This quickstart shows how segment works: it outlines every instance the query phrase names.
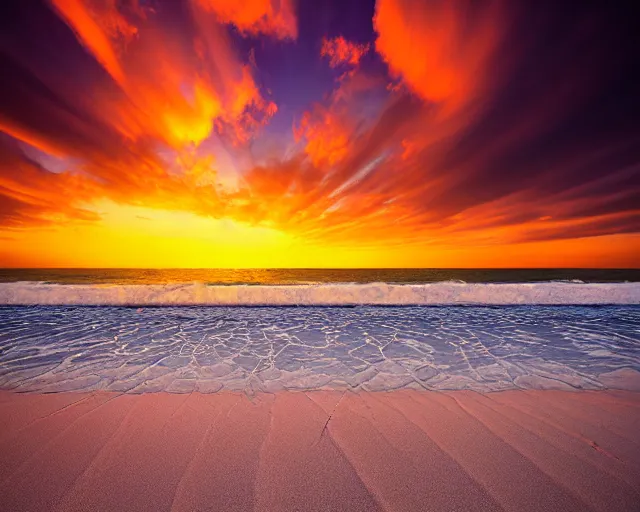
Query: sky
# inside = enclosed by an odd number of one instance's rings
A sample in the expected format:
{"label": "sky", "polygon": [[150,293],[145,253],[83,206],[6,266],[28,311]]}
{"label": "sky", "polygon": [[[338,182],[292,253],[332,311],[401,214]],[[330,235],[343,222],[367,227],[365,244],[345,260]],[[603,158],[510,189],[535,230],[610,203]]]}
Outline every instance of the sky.
{"label": "sky", "polygon": [[640,65],[635,49],[640,46],[632,12],[617,2],[461,1],[427,0],[5,0],[0,13],[0,267],[639,267],[640,259]]}

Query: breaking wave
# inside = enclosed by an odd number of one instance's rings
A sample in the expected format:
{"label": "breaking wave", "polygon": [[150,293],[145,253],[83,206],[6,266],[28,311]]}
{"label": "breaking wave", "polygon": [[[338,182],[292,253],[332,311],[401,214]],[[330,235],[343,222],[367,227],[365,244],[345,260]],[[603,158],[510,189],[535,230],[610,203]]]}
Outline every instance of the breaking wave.
{"label": "breaking wave", "polygon": [[289,285],[207,285],[199,282],[180,284],[152,285],[62,285],[30,281],[26,282],[0,283],[0,305],[125,305],[134,306],[157,305],[324,305],[450,305],[461,304],[490,305],[557,304],[580,305],[611,304],[640,304],[640,283],[583,283],[575,281],[566,282],[504,283],[470,283],[451,281],[422,284],[406,284],[372,283],[362,284],[344,283]]}

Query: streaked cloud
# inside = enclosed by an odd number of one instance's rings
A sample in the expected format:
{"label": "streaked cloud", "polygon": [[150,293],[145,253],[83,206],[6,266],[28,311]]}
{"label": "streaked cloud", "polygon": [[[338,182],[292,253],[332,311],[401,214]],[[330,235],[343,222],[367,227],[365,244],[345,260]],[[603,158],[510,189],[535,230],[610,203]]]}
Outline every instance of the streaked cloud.
{"label": "streaked cloud", "polygon": [[215,14],[220,22],[233,24],[241,33],[255,35],[261,34],[275,37],[281,39],[296,39],[298,34],[296,17],[292,0],[246,0],[242,1],[232,0],[191,0],[202,8]]}
{"label": "streaked cloud", "polygon": [[[142,207],[149,219],[181,218],[182,213],[266,229],[312,244],[371,248],[385,254],[398,246],[424,253],[427,247],[505,247],[514,244],[554,243],[607,236],[632,237],[640,231],[640,136],[631,120],[640,110],[630,73],[632,58],[624,51],[634,31],[614,9],[601,11],[585,6],[572,15],[527,4],[392,0],[378,0],[368,37],[308,35],[301,29],[318,17],[302,9],[323,9],[288,1],[258,0],[246,3],[217,0],[159,1],[51,0],[49,7],[17,6],[19,22],[3,33],[0,65],[6,78],[0,85],[0,230],[14,231],[104,223],[101,203],[116,204],[123,212]],[[295,80],[278,80],[305,63],[299,53],[308,51],[309,69],[328,79],[312,95]],[[181,212],[154,217],[145,211],[152,210]],[[313,99],[300,105],[298,95]],[[602,37],[616,30],[620,38]]]}

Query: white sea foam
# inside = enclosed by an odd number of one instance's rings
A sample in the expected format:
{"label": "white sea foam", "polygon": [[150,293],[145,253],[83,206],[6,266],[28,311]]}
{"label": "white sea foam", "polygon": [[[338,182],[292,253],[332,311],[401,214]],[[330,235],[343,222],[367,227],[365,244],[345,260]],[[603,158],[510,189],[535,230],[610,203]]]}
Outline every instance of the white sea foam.
{"label": "white sea foam", "polygon": [[246,305],[441,305],[464,304],[513,305],[524,304],[573,304],[577,305],[598,304],[640,304],[640,283],[588,283],[566,282],[506,283],[468,283],[447,281],[427,284],[397,284],[379,283],[357,284],[348,283],[291,285],[207,285],[199,283],[156,285],[66,285],[29,282],[0,283],[0,305]]}

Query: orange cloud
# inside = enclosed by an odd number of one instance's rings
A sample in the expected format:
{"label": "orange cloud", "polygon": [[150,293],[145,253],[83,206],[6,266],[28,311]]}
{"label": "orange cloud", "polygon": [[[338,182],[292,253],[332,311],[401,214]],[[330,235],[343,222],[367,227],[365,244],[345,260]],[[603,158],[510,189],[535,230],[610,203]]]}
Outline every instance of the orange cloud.
{"label": "orange cloud", "polygon": [[362,113],[364,108],[369,104],[369,95],[374,91],[380,88],[382,81],[378,79],[354,70],[354,72],[343,76],[334,90],[327,96],[323,102],[314,104],[312,108],[303,114],[299,123],[295,125],[293,131],[296,141],[305,140],[305,152],[316,167],[328,168],[342,162],[353,149],[352,143],[356,136],[356,132],[367,123]]}
{"label": "orange cloud", "polygon": [[56,9],[75,33],[81,43],[90,51],[118,85],[122,93],[114,92],[107,87],[94,93],[105,104],[102,108],[111,111],[112,123],[129,139],[157,138],[176,149],[189,144],[198,145],[210,136],[215,127],[238,136],[246,141],[252,128],[259,126],[276,111],[275,105],[263,99],[253,79],[250,68],[237,59],[223,31],[206,12],[194,12],[201,34],[194,34],[192,40],[165,29],[160,20],[156,21],[152,12],[148,15],[133,2],[123,4],[112,0],[52,0]]}
{"label": "orange cloud", "polygon": [[17,146],[5,140],[0,140],[0,226],[13,229],[41,225],[57,225],[70,221],[96,221],[100,217],[93,212],[81,206],[84,201],[99,195],[97,184],[91,179],[84,176],[67,173],[55,174],[42,169],[37,163],[24,156]]}
{"label": "orange cloud", "polygon": [[[116,5],[116,0],[99,0],[95,1],[79,0],[51,0],[52,4],[73,30],[78,38],[83,42],[100,63],[119,84],[124,82],[124,72],[121,67],[120,56],[122,50],[133,38],[137,33],[137,27],[125,18]],[[142,12],[138,8],[136,0],[132,0],[129,4],[138,14]]]}
{"label": "orange cloud", "polygon": [[369,44],[360,44],[347,41],[344,37],[340,36],[332,39],[322,38],[321,55],[329,58],[329,65],[333,68],[340,66],[357,66],[364,55],[369,51]]}
{"label": "orange cloud", "polygon": [[488,65],[500,41],[503,29],[497,3],[478,5],[471,1],[451,2],[444,0],[377,0],[373,23],[377,34],[376,49],[387,63],[392,74],[401,77],[410,89],[426,101],[440,103],[447,103],[458,109],[481,94],[489,79]]}
{"label": "orange cloud", "polygon": [[292,0],[192,0],[202,8],[215,14],[220,22],[232,24],[242,33],[253,35],[262,34],[273,36],[279,39],[296,39],[298,34],[297,29],[297,22]]}
{"label": "orange cloud", "polygon": [[326,165],[331,166],[344,159],[348,150],[350,131],[343,123],[339,116],[319,106],[312,112],[305,112],[298,126],[293,129],[297,141],[304,137],[306,141],[305,151],[317,168]]}
{"label": "orange cloud", "polygon": [[[483,251],[486,263],[502,247],[524,244],[537,248],[561,246],[561,240],[638,233],[637,140],[619,134],[611,118],[594,116],[573,98],[590,92],[584,76],[605,76],[575,33],[568,34],[564,52],[584,59],[558,59],[557,68],[545,74],[547,61],[515,66],[522,49],[502,37],[506,23],[496,9],[474,11],[476,4],[379,0],[374,22],[378,37],[376,47],[402,86],[388,91],[386,70],[363,72],[358,66],[365,49],[340,38],[324,42],[322,52],[332,66],[352,66],[324,97],[298,116],[293,129],[294,145],[276,129],[251,144],[278,108],[259,87],[257,68],[259,61],[233,49],[228,22],[244,33],[292,37],[291,28],[278,28],[277,13],[289,3],[251,2],[248,14],[222,2],[166,2],[155,12],[121,0],[51,0],[81,44],[66,44],[67,52],[48,51],[49,39],[13,34],[15,41],[27,41],[42,58],[29,62],[8,35],[0,56],[7,77],[0,90],[0,163],[0,233],[68,226],[69,239],[78,225],[106,223],[104,203],[119,211],[167,210],[156,219],[191,218],[199,230],[215,219],[272,230],[321,246],[372,247],[380,254],[413,254],[415,258],[397,261],[422,264],[432,248],[455,247],[462,262],[467,248]],[[529,55],[543,55],[532,37],[526,49]],[[574,242],[571,255],[598,243]],[[295,81],[278,92],[297,93]],[[503,58],[498,68],[493,64],[496,53]]]}

